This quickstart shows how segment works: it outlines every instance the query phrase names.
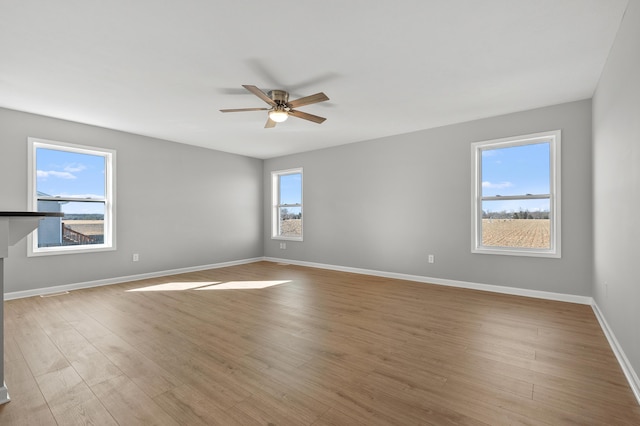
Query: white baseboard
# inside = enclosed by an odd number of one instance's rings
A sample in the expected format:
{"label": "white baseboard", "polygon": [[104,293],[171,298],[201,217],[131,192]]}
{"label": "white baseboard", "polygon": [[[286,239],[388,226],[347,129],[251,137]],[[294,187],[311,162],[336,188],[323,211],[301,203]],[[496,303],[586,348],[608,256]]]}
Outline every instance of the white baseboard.
{"label": "white baseboard", "polygon": [[616,338],[612,330],[609,326],[603,314],[598,306],[594,301],[591,306],[612,349],[635,396],[640,405],[640,380]]}
{"label": "white baseboard", "polygon": [[311,262],[265,257],[264,260],[272,262],[283,263],[352,273],[368,275],[425,283],[436,284],[446,286],[486,291],[490,292],[514,295],[581,304],[587,305],[591,305],[593,301],[591,297],[517,288],[445,279],[381,271],[332,265]]}
{"label": "white baseboard", "polygon": [[54,294],[80,289],[121,283],[178,274],[232,266],[257,262],[265,259],[260,257],[233,261],[190,267],[168,270],[139,274],[92,281],[29,290],[6,293],[4,295],[4,300],[10,300],[35,296]]}
{"label": "white baseboard", "polygon": [[81,289],[101,286],[164,276],[219,268],[264,261],[292,264],[302,266],[389,278],[485,291],[574,303],[592,305],[593,301],[591,297],[509,287],[430,277],[350,267],[295,260],[266,257],[258,257],[247,259],[161,271],[70,284],[36,289],[5,293],[4,300],[10,300],[35,296],[52,294]]}
{"label": "white baseboard", "polygon": [[8,390],[6,386],[6,383],[3,383],[5,384],[1,387],[0,388],[0,405],[7,403],[10,401],[10,396],[9,398]]}

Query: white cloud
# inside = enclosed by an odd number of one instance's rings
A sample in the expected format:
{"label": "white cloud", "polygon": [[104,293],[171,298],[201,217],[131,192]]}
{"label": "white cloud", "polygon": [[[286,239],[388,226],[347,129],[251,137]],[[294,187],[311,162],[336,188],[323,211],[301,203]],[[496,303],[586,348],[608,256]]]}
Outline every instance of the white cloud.
{"label": "white cloud", "polygon": [[52,171],[37,170],[37,178],[44,179],[46,179],[50,177],[64,179],[76,179],[76,176],[71,173],[67,171],[66,172]]}
{"label": "white cloud", "polygon": [[[78,163],[69,163],[64,166],[63,171],[49,170],[37,170],[37,178],[42,179],[54,178],[71,180],[72,179],[76,179],[77,177],[74,173],[80,172],[86,170],[87,168],[84,164]],[[57,169],[61,166],[56,166]]]}
{"label": "white cloud", "polygon": [[482,186],[483,188],[502,189],[511,187],[514,185],[510,182],[506,182],[494,183],[488,181],[484,181],[482,182]]}
{"label": "white cloud", "polygon": [[64,169],[65,171],[70,173],[74,173],[82,171],[86,169],[86,166],[82,164],[76,163],[73,163],[65,165]]}

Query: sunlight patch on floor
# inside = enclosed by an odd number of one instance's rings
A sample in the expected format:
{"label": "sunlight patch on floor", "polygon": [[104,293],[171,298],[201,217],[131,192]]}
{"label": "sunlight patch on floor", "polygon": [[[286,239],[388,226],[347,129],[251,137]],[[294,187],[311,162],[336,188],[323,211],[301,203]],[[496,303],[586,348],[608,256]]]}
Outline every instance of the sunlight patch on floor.
{"label": "sunlight patch on floor", "polygon": [[197,288],[196,290],[219,290],[242,289],[262,289],[274,286],[291,282],[290,280],[282,280],[280,281],[233,281],[202,287]]}
{"label": "sunlight patch on floor", "polygon": [[261,281],[232,281],[221,283],[223,282],[173,282],[154,285],[127,290],[127,292],[147,292],[174,291],[197,290],[227,290],[250,289],[262,289],[291,282],[291,280],[286,280],[270,281],[265,280]]}
{"label": "sunlight patch on floor", "polygon": [[195,289],[199,287],[210,286],[210,285],[219,284],[216,282],[172,282],[133,289],[127,290],[127,292],[134,292],[157,291],[179,291]]}

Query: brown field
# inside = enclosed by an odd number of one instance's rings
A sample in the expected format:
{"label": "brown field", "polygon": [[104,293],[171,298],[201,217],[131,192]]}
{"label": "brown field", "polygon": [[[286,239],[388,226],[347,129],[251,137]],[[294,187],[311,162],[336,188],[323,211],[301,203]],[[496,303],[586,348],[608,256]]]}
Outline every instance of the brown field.
{"label": "brown field", "polygon": [[549,219],[483,219],[482,230],[482,242],[484,246],[514,247],[537,248],[550,248],[550,223]]}
{"label": "brown field", "polygon": [[302,219],[287,219],[280,222],[280,226],[281,236],[288,237],[300,237],[302,234]]}
{"label": "brown field", "polygon": [[88,236],[100,235],[104,234],[104,220],[64,220],[63,223],[69,228],[75,231]]}

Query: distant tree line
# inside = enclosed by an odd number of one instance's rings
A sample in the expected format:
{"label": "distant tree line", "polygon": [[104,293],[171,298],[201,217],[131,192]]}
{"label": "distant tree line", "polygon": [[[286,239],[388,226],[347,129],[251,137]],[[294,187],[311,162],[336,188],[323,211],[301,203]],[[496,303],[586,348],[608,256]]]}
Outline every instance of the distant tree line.
{"label": "distant tree line", "polygon": [[104,220],[104,215],[102,214],[73,214],[65,213],[63,220]]}
{"label": "distant tree line", "polygon": [[531,212],[527,210],[521,210],[517,212],[508,212],[504,211],[500,212],[491,212],[483,211],[483,218],[486,219],[549,219],[549,211],[535,211]]}
{"label": "distant tree line", "polygon": [[297,213],[290,213],[287,208],[283,208],[280,212],[280,218],[281,220],[300,219],[302,218],[302,214],[301,212]]}

